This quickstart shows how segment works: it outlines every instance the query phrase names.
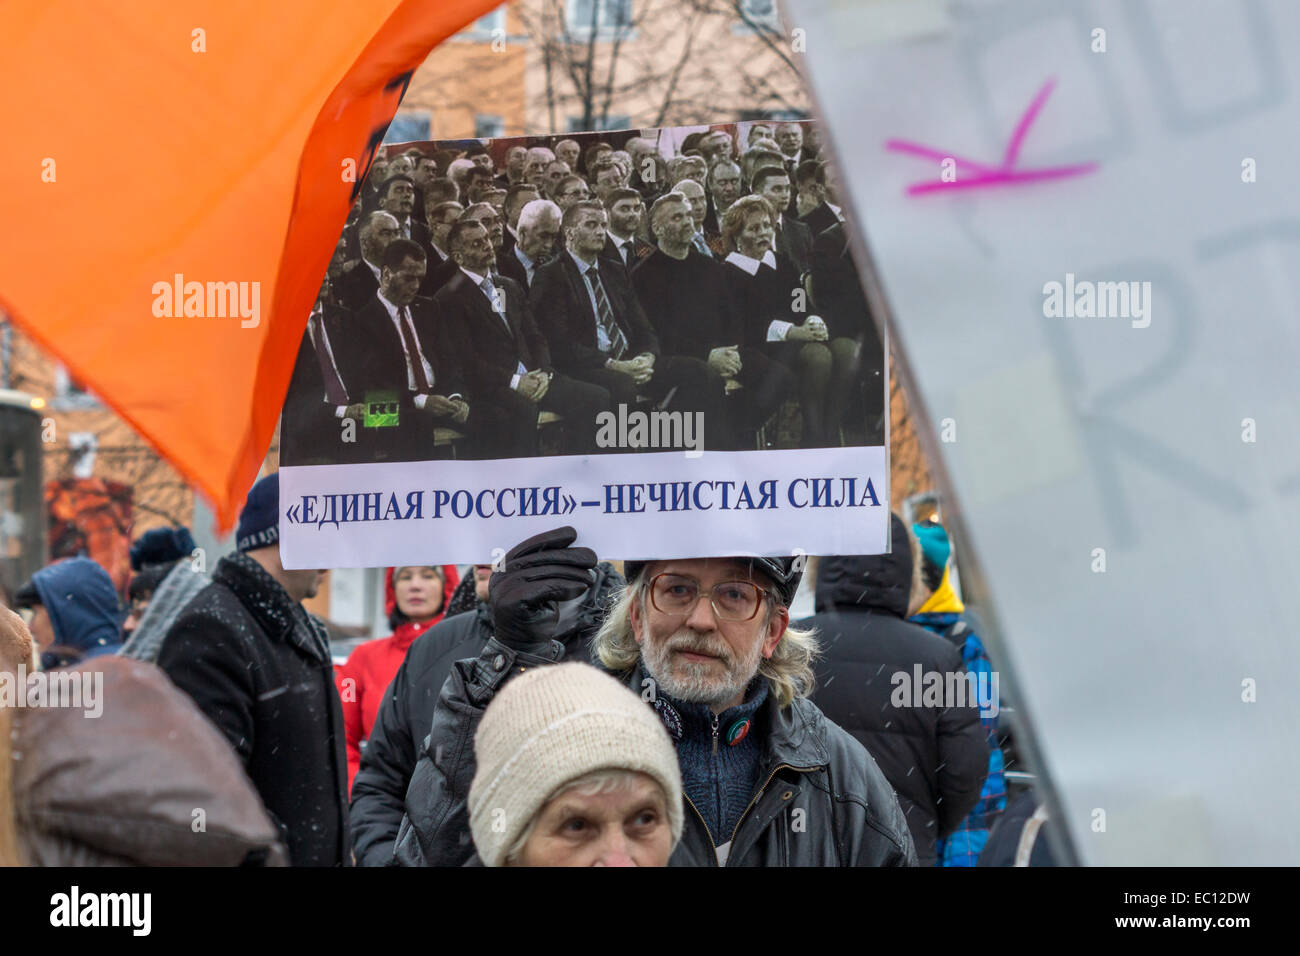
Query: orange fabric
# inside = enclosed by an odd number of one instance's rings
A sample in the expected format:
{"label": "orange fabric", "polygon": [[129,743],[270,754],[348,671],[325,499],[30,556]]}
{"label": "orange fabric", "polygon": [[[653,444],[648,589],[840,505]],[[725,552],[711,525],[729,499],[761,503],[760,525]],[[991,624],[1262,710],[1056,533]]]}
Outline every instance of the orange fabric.
{"label": "orange fabric", "polygon": [[[307,318],[352,200],[354,182],[345,180],[344,161],[353,160],[359,181],[406,85],[404,79],[441,40],[497,5],[498,0],[131,0],[47,0],[0,4],[0,124],[6,143],[0,158],[0,305],[79,379],[124,417],[212,501],[222,530],[230,528],[268,448]],[[162,317],[159,284],[173,285],[176,275],[205,284],[243,282],[249,305],[258,282],[257,322],[239,317]]]}

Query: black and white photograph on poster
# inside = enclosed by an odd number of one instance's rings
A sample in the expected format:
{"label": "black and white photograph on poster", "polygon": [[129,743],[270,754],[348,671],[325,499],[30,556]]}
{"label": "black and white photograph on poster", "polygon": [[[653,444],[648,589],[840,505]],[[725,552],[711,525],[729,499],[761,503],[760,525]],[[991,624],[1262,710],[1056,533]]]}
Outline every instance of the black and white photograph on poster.
{"label": "black and white photograph on poster", "polygon": [[[559,515],[604,553],[630,558],[669,557],[700,533],[735,553],[867,553],[888,550],[887,356],[851,256],[833,171],[809,122],[741,122],[715,126],[394,145],[376,157],[363,183],[308,321],[280,425],[286,559],[306,564],[483,559],[493,548],[553,525]],[[429,523],[456,525],[457,534],[429,554]]]}

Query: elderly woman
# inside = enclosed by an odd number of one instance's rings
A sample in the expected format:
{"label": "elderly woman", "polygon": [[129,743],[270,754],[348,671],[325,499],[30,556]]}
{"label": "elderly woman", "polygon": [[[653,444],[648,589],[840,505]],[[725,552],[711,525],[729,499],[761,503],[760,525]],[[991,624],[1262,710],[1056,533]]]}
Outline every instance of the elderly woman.
{"label": "elderly woman", "polygon": [[682,833],[683,807],[680,772],[672,742],[654,710],[618,681],[589,665],[575,662],[530,669],[508,683],[485,710],[475,736],[476,770],[467,800],[471,829],[479,860],[489,866],[665,866]]}
{"label": "elderly woman", "polygon": [[735,306],[746,320],[746,344],[764,349],[768,357],[780,362],[795,375],[803,420],[802,448],[839,446],[838,426],[843,403],[851,387],[857,344],[847,337],[835,336],[820,317],[800,310],[805,298],[799,273],[787,256],[774,251],[778,213],[764,197],[752,195],[740,198],[722,215],[721,234],[726,249],[725,272]]}

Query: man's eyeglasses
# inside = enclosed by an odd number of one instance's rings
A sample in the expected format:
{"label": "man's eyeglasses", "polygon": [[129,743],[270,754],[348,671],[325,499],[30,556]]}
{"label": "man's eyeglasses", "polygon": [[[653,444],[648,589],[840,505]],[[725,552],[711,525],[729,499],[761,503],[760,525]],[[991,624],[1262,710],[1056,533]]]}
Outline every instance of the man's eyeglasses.
{"label": "man's eyeglasses", "polygon": [[[731,581],[717,584],[707,594],[718,621],[739,622],[753,620],[769,591],[747,581]],[[685,617],[692,613],[702,595],[700,584],[692,578],[666,572],[655,576],[650,583],[650,599],[653,607],[663,613]]]}

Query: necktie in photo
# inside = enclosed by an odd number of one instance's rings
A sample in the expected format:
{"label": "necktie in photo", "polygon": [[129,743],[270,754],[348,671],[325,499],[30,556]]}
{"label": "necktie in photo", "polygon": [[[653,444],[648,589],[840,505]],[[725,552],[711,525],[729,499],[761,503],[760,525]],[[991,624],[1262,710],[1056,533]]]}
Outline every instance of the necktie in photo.
{"label": "necktie in photo", "polygon": [[479,287],[487,297],[493,310],[505,324],[508,332],[510,328],[505,306],[504,295],[500,287],[493,283],[494,275],[489,274],[480,282]]}
{"label": "necktie in photo", "polygon": [[613,359],[620,360],[628,349],[627,340],[617,323],[596,267],[592,265],[587,271],[586,276],[595,296],[598,310],[598,320],[609,338]]}
{"label": "necktie in photo", "polygon": [[327,401],[331,404],[337,406],[348,404],[347,392],[336,365],[323,321],[323,310],[318,307],[309,317],[308,330],[321,372]]}
{"label": "necktie in photo", "polygon": [[400,308],[399,327],[408,358],[408,366],[411,370],[416,392],[428,394],[432,391],[434,377],[432,371],[420,349],[418,339],[408,307],[404,306]]}

